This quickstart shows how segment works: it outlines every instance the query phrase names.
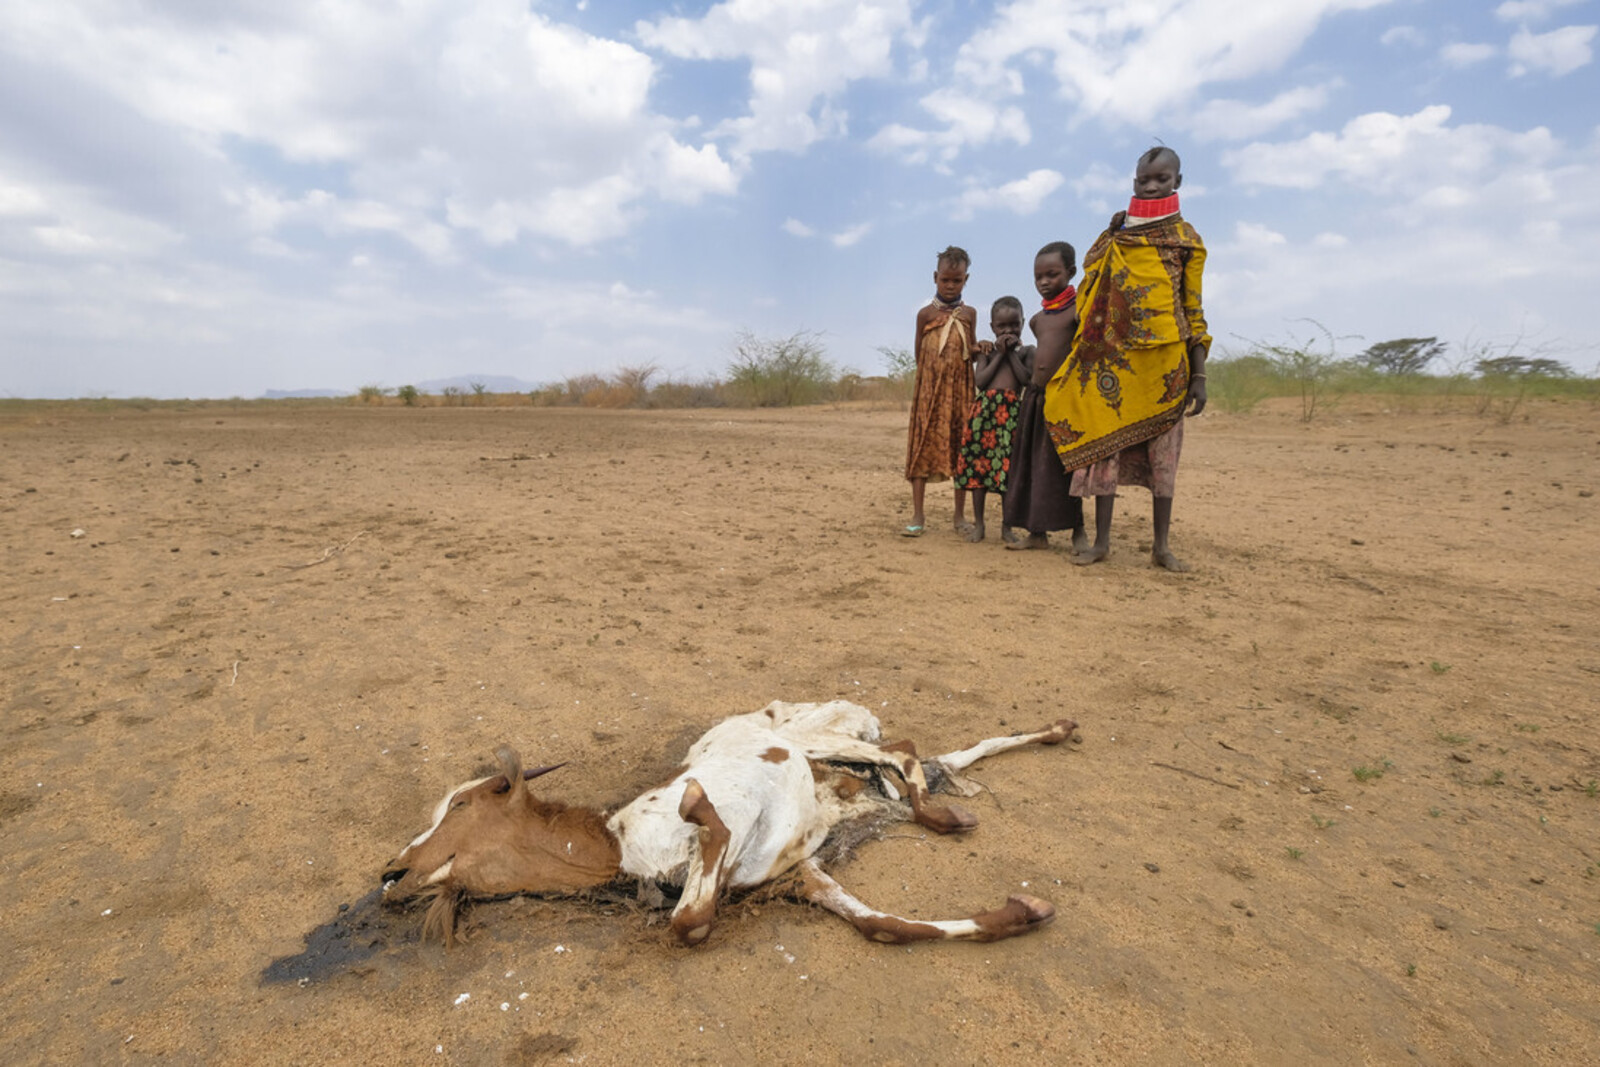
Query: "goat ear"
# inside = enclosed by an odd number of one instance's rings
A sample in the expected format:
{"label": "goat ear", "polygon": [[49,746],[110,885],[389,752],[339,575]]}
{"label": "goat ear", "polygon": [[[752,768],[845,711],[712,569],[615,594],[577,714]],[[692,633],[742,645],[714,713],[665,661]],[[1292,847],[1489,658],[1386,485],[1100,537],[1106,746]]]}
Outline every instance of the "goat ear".
{"label": "goat ear", "polygon": [[503,775],[510,791],[520,793],[525,791],[521,760],[520,756],[515,750],[508,746],[501,746],[496,751],[496,757]]}

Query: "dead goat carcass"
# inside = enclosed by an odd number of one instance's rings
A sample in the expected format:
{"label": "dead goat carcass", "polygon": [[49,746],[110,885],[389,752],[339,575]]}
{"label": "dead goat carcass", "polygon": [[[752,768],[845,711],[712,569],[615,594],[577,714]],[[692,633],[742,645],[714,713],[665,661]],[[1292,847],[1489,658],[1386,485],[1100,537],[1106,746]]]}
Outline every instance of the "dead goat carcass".
{"label": "dead goat carcass", "polygon": [[[825,872],[815,856],[833,828],[886,808],[940,834],[969,831],[977,820],[961,808],[933,804],[923,766],[910,742],[881,746],[879,720],[863,707],[842,700],[822,704],[774,702],[760,712],[729,717],[692,745],[678,776],[608,813],[535,798],[527,782],[556,768],[524,769],[515,750],[497,750],[501,772],[454,788],[436,807],[431,827],[406,846],[384,874],[384,899],[398,903],[429,895],[436,897],[424,927],[450,937],[462,899],[520,893],[572,893],[627,880],[682,888],[670,924],[684,944],[700,944],[709,934],[724,890],[749,889],[795,873],[799,896],[843,917],[872,940],[895,943],[937,939],[997,940],[1033,931],[1054,918],[1053,905],[1028,895],[1012,895],[1003,907],[960,920],[914,921],[877,911],[853,897]],[[1056,744],[1070,738],[1076,724],[1065,720],[1033,733],[987,740],[929,762],[934,776],[950,778],[984,756],[1031,744]]]}

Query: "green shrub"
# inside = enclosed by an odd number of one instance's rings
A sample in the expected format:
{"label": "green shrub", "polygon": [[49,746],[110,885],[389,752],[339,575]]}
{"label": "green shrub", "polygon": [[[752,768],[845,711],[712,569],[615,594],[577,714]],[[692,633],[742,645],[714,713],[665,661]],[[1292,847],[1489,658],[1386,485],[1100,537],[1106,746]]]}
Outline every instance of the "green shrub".
{"label": "green shrub", "polygon": [[835,383],[835,367],[827,360],[818,333],[801,331],[784,338],[762,338],[744,330],[736,339],[734,359],[729,363],[727,389],[734,399],[749,406],[766,407],[791,406],[816,402],[831,396]]}
{"label": "green shrub", "polygon": [[1263,355],[1252,353],[1240,356],[1224,354],[1208,359],[1205,365],[1208,388],[1208,402],[1227,412],[1237,414],[1249,413],[1264,399],[1289,393],[1289,385],[1271,359]]}

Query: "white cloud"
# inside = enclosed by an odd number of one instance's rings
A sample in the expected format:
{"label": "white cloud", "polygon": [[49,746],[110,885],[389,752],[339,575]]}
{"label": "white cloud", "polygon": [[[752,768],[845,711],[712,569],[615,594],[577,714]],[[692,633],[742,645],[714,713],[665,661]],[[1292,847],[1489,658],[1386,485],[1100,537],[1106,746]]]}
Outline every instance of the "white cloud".
{"label": "white cloud", "polygon": [[0,218],[23,218],[40,216],[46,214],[47,204],[44,196],[38,189],[26,185],[5,183],[0,185]]}
{"label": "white cloud", "polygon": [[1514,34],[1508,46],[1508,53],[1514,62],[1509,71],[1514,76],[1520,76],[1533,71],[1544,71],[1555,77],[1563,76],[1589,63],[1593,57],[1591,42],[1600,28],[1594,25],[1565,27],[1542,34],[1533,34],[1524,27]]}
{"label": "white cloud", "polygon": [[[1592,149],[1547,170],[1551,196],[1533,201],[1514,173],[1529,169],[1525,162],[1509,161],[1504,170],[1484,174],[1470,213],[1411,213],[1408,225],[1397,225],[1387,214],[1348,209],[1341,232],[1263,241],[1261,233],[1242,225],[1229,237],[1211,242],[1206,281],[1206,305],[1212,323],[1228,322],[1231,338],[1267,339],[1279,332],[1303,333],[1309,318],[1342,335],[1353,326],[1367,333],[1354,347],[1388,337],[1434,334],[1457,343],[1470,333],[1513,336],[1551,327],[1551,312],[1573,302],[1582,303],[1600,280],[1600,263],[1581,251],[1600,236],[1600,207],[1584,195],[1594,157]],[[1593,362],[1592,331],[1581,317],[1568,316],[1559,324],[1579,332],[1550,336],[1558,357]]]}
{"label": "white cloud", "polygon": [[872,223],[862,223],[832,235],[830,239],[835,247],[846,248],[854,246],[872,229]]}
{"label": "white cloud", "polygon": [[1112,195],[1123,197],[1131,194],[1134,174],[1131,165],[1125,172],[1115,169],[1101,161],[1095,161],[1083,175],[1072,182],[1071,187],[1080,197],[1092,195]]}
{"label": "white cloud", "polygon": [[772,150],[802,151],[818,140],[844,132],[847,117],[834,106],[834,98],[856,79],[887,76],[892,70],[891,47],[898,36],[912,31],[910,0],[724,0],[698,18],[674,17],[636,23],[635,32],[645,45],[682,59],[747,61],[750,65],[749,113],[722,123],[712,134],[732,138],[736,155]]}
{"label": "white cloud", "polygon": [[1482,180],[1511,168],[1531,179],[1556,153],[1559,146],[1548,129],[1539,126],[1521,134],[1490,125],[1448,125],[1451,108],[1435,104],[1407,117],[1378,111],[1353,118],[1337,133],[1317,132],[1295,141],[1272,144],[1257,142],[1224,154],[1223,161],[1240,184],[1314,190],[1332,180],[1341,180],[1376,195],[1424,198],[1440,186]]}
{"label": "white cloud", "polygon": [[1263,224],[1241,221],[1235,225],[1234,245],[1247,254],[1257,251],[1264,247],[1287,244],[1287,237]]}
{"label": "white cloud", "polygon": [[1380,36],[1379,40],[1382,45],[1392,47],[1398,45],[1406,45],[1416,47],[1422,47],[1426,42],[1425,36],[1414,26],[1401,24],[1391,27]]}
{"label": "white cloud", "polygon": [[790,216],[782,224],[781,229],[792,236],[800,238],[810,238],[816,234],[816,229]]}
{"label": "white cloud", "polygon": [[1586,0],[1507,0],[1496,7],[1495,16],[1504,21],[1517,21],[1534,22],[1543,20],[1551,16],[1557,10],[1586,2]]}
{"label": "white cloud", "polygon": [[1196,136],[1203,140],[1239,140],[1258,136],[1304,115],[1321,109],[1326,105],[1331,90],[1339,86],[1338,81],[1322,85],[1289,89],[1263,104],[1249,104],[1241,101],[1221,99],[1210,100],[1195,111],[1191,119],[1192,128]]}
{"label": "white cloud", "polygon": [[1058,171],[1041,168],[1032,171],[1022,178],[991,188],[976,187],[965,190],[959,199],[956,212],[956,218],[969,218],[981,211],[1005,210],[1018,215],[1032,215],[1066,181]]}
{"label": "white cloud", "polygon": [[938,90],[923,97],[919,104],[945,128],[935,131],[924,131],[898,124],[889,124],[868,140],[869,147],[890,154],[900,155],[906,163],[921,164],[935,157],[940,164],[948,164],[963,150],[1002,141],[1025,147],[1031,140],[1031,129],[1020,107],[1005,105],[947,88]]}
{"label": "white cloud", "polygon": [[[1264,337],[1304,317],[1320,321],[1339,334],[1356,325],[1370,341],[1394,336],[1488,334],[1552,327],[1566,357],[1593,362],[1593,330],[1586,320],[1559,310],[1581,304],[1600,281],[1600,262],[1582,251],[1600,238],[1600,204],[1587,194],[1600,153],[1597,139],[1569,148],[1541,127],[1522,132],[1481,124],[1450,125],[1448,109],[1439,107],[1406,116],[1378,113],[1358,117],[1341,129],[1275,145],[1252,145],[1228,158],[1240,182],[1274,187],[1270,205],[1278,211],[1212,242],[1206,288],[1207,310],[1235,336]],[[1339,218],[1337,233],[1318,229],[1322,219]]]}
{"label": "white cloud", "polygon": [[[653,198],[683,203],[736,191],[740,173],[713,144],[684,142],[683,129],[649,108],[656,61],[632,46],[563,25],[515,0],[414,0],[400,5],[372,0],[335,5],[287,2],[266,15],[244,8],[153,17],[144,6],[82,0],[75,4],[39,5],[4,21],[16,55],[48,55],[78,84],[91,87],[152,126],[186,140],[189,152],[223,165],[245,150],[335,171],[349,187],[338,199],[352,207],[322,217],[351,227],[390,230],[431,256],[445,256],[463,229],[490,243],[508,243],[526,233],[580,245],[624,234]],[[387,218],[370,206],[387,204]]]}
{"label": "white cloud", "polygon": [[1021,80],[1011,63],[1035,52],[1047,55],[1062,94],[1081,115],[1144,125],[1183,107],[1211,82],[1243,80],[1280,69],[1326,17],[1341,11],[1378,7],[1389,0],[1298,0],[1294,3],[1266,4],[1253,0],[1149,0],[1134,5],[1120,0],[1017,0],[998,9],[996,19],[962,48],[956,72],[974,85],[989,85],[1021,93]]}
{"label": "white cloud", "polygon": [[1463,69],[1486,60],[1494,56],[1498,50],[1493,44],[1457,42],[1443,46],[1439,51],[1439,59],[1448,66],[1459,69]]}

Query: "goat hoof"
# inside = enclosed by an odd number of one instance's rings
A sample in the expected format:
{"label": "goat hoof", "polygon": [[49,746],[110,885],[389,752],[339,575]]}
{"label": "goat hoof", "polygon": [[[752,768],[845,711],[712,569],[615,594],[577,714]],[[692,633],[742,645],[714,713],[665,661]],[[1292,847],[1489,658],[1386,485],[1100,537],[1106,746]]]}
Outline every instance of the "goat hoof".
{"label": "goat hoof", "polygon": [[1049,922],[1055,917],[1056,909],[1050,902],[1024,894],[1017,894],[1008,897],[1008,903],[1019,906],[1023,911],[1023,919],[1025,926],[1030,927],[1041,925]]}
{"label": "goat hoof", "polygon": [[974,814],[960,807],[953,805],[924,811],[926,818],[917,820],[941,835],[967,832],[977,827],[979,821]]}
{"label": "goat hoof", "polygon": [[1040,737],[1040,744],[1049,745],[1054,745],[1070,739],[1077,726],[1073,720],[1068,719],[1060,719],[1050,726],[1044,737]]}
{"label": "goat hoof", "polygon": [[1055,916],[1055,907],[1048,902],[1032,896],[1017,894],[1009,897],[1006,905],[999,910],[973,917],[982,932],[974,940],[994,941],[1017,936],[1031,932],[1051,922]]}
{"label": "goat hoof", "polygon": [[683,944],[691,947],[699,944],[706,940],[712,928],[711,924],[705,923],[684,931],[679,932],[679,937]]}

